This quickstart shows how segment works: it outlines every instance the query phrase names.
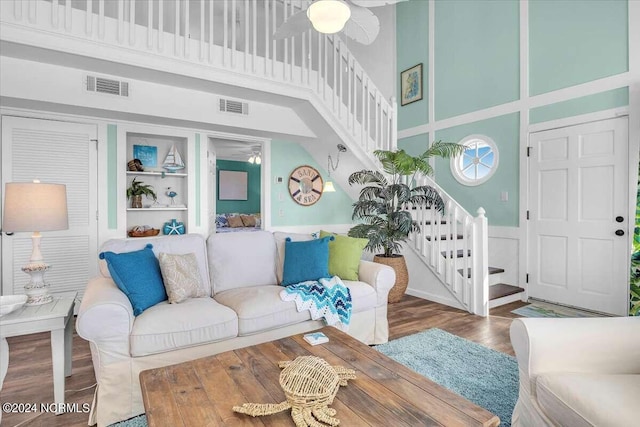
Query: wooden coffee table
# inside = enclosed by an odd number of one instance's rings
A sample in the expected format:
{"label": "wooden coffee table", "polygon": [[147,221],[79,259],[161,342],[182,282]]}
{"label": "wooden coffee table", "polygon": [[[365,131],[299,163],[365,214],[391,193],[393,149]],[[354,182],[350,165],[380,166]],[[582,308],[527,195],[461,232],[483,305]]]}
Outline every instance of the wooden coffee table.
{"label": "wooden coffee table", "polygon": [[232,407],[246,402],[261,403],[278,403],[286,399],[280,387],[278,362],[309,354],[324,358],[330,365],[339,365],[355,369],[357,378],[349,381],[347,387],[341,387],[332,406],[343,426],[425,426],[429,425],[458,426],[499,426],[499,420],[497,416],[442,387],[334,328],[329,327],[321,329],[331,340],[326,344],[311,346],[299,335],[166,367],[143,371],[140,376],[144,405],[149,426],[216,426],[235,425],[294,426],[289,411],[269,416],[255,418],[233,412]]}

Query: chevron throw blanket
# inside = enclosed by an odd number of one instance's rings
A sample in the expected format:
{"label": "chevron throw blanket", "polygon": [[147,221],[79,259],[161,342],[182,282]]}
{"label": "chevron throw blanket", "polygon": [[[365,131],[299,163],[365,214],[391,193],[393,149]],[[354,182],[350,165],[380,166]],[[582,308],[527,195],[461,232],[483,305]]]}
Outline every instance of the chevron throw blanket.
{"label": "chevron throw blanket", "polygon": [[346,331],[350,322],[352,306],[351,296],[349,290],[338,276],[330,278],[322,278],[317,281],[308,281],[287,286],[281,291],[280,296],[283,301],[296,301],[297,311],[310,310],[313,321],[324,317],[327,324],[331,326],[335,326]]}

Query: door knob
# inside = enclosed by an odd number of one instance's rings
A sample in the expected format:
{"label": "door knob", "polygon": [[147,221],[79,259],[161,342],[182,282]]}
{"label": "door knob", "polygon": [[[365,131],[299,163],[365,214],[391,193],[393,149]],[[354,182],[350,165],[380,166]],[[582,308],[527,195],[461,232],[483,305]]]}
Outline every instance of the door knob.
{"label": "door knob", "polygon": [[624,217],[620,216],[617,216],[615,219],[616,222],[621,223],[624,221]]}
{"label": "door knob", "polygon": [[6,232],[5,233],[7,236],[11,236],[15,233],[11,232]]}
{"label": "door knob", "polygon": [[618,236],[623,236],[625,234],[624,230],[620,229],[619,229],[615,231],[615,234]]}

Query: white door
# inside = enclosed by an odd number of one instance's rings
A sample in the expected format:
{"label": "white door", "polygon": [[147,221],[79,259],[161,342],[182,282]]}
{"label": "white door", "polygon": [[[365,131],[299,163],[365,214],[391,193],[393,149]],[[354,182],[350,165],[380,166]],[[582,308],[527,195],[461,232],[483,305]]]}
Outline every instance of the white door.
{"label": "white door", "polygon": [[628,156],[628,118],[617,118],[530,134],[529,227],[529,296],[555,302],[625,316],[628,308],[628,265],[630,242],[628,234],[629,227]]}
{"label": "white door", "polygon": [[[2,192],[6,182],[29,182],[37,178],[42,182],[66,184],[69,230],[42,232],[41,249],[45,262],[51,265],[45,276],[45,281],[50,284],[50,292],[77,290],[81,297],[89,278],[97,275],[97,151],[96,147],[97,129],[95,125],[90,125],[47,120],[2,116]],[[31,254],[31,232],[17,232],[12,235],[2,232],[2,295],[24,294],[24,286],[29,280],[29,276],[21,271],[21,267],[27,263]]]}

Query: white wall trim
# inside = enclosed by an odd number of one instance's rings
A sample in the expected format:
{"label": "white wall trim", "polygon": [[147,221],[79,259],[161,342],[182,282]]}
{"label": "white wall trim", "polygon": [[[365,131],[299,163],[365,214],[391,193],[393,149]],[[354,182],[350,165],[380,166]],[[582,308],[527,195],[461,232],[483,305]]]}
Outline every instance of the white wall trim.
{"label": "white wall trim", "polygon": [[519,227],[497,226],[488,226],[488,237],[492,238],[511,239],[518,240],[521,238],[519,230]]}
{"label": "white wall trim", "polygon": [[631,72],[627,72],[604,78],[539,95],[515,101],[457,116],[398,131],[398,140],[426,133],[432,133],[436,131],[505,115],[517,112],[528,111],[533,108],[552,104],[625,87],[630,87],[633,83],[633,78]]}
{"label": "white wall trim", "polygon": [[268,230],[273,232],[278,231],[296,233],[309,233],[318,232],[321,230],[342,234],[346,234],[350,228],[354,227],[354,224],[323,224],[318,225],[289,226],[265,226],[264,228]]}
{"label": "white wall trim", "polygon": [[406,291],[406,294],[430,301],[462,310],[469,311],[464,307],[456,300],[452,298],[451,299],[442,297],[442,296],[423,291],[413,289],[409,287]]}
{"label": "white wall trim", "polygon": [[629,108],[628,106],[616,108],[589,113],[553,120],[538,123],[529,125],[529,133],[533,133],[581,124],[597,121],[604,120],[627,115],[629,114]]}
{"label": "white wall trim", "polygon": [[518,215],[519,227],[512,231],[518,240],[518,282],[525,290],[523,297],[523,302],[528,296],[528,287],[526,281],[526,276],[528,267],[527,238],[528,231],[526,214],[528,207],[529,165],[527,156],[528,136],[530,125],[529,107],[528,103],[529,97],[529,74],[530,69],[529,58],[529,0],[520,0],[520,69],[520,97],[521,101],[519,134],[519,210]]}

